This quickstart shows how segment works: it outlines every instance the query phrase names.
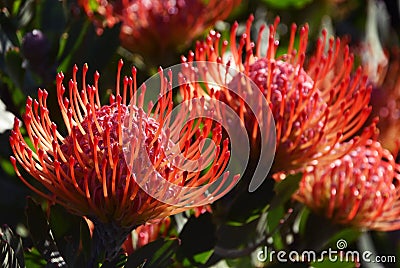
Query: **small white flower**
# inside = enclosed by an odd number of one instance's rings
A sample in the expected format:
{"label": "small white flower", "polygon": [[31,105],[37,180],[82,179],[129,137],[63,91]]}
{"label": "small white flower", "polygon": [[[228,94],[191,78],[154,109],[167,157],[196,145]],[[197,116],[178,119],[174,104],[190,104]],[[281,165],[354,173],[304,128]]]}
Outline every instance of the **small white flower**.
{"label": "small white flower", "polygon": [[4,133],[5,131],[13,128],[14,118],[15,116],[10,112],[6,111],[6,106],[0,99],[0,133]]}

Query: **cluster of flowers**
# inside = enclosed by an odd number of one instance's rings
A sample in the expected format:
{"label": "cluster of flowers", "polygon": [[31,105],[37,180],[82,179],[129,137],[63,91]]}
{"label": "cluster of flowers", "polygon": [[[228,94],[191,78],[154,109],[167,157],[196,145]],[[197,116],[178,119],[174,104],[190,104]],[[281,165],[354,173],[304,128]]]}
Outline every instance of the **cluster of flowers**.
{"label": "cluster of flowers", "polygon": [[[276,125],[277,141],[275,161],[272,169],[274,179],[278,181],[286,178],[287,174],[301,172],[303,177],[298,190],[292,197],[306,205],[314,211],[325,216],[336,223],[377,230],[392,230],[399,229],[400,219],[399,199],[400,195],[400,166],[396,163],[392,154],[377,141],[378,132],[376,127],[377,117],[365,128],[365,123],[370,115],[372,109],[369,105],[372,87],[360,66],[354,73],[354,57],[349,51],[349,47],[338,38],[327,39],[327,32],[323,31],[312,56],[306,57],[308,37],[308,25],[303,26],[300,30],[298,49],[293,48],[298,26],[292,25],[289,45],[286,53],[276,56],[279,45],[276,35],[279,18],[269,28],[268,49],[261,52],[261,37],[266,28],[260,27],[257,41],[253,42],[250,37],[250,33],[253,17],[249,17],[244,34],[236,41],[238,24],[233,25],[230,38],[230,52],[225,51],[229,42],[220,40],[222,35],[212,30],[205,41],[196,43],[196,50],[182,60],[188,64],[194,61],[213,61],[233,66],[246,74],[260,89],[270,106]],[[241,87],[240,83],[233,78],[228,87],[221,87],[222,91],[215,95],[212,85],[206,86],[206,92],[199,84],[193,87],[197,94],[205,94],[223,101],[239,113],[247,113],[246,124],[249,133],[255,140],[254,130],[258,127],[253,114],[225,88]],[[354,136],[364,126],[360,136]],[[218,74],[209,74],[218,80]],[[227,83],[222,78],[218,84]],[[242,85],[244,92],[246,87]]]}

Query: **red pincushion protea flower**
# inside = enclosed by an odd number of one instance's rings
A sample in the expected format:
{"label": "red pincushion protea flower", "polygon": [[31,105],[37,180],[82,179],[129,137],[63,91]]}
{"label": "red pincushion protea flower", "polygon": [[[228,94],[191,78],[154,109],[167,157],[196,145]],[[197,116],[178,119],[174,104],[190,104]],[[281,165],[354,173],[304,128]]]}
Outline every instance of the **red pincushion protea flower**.
{"label": "red pincushion protea flower", "polygon": [[[105,17],[105,25],[112,26],[118,21],[122,22],[120,35],[120,39],[123,47],[132,52],[141,54],[146,59],[151,58],[160,61],[171,51],[186,47],[193,39],[201,34],[209,27],[215,24],[216,21],[225,19],[230,13],[240,2],[239,0],[224,0],[220,1],[216,0],[207,1],[197,0],[179,0],[175,1],[167,0],[157,0],[153,1],[141,0],[95,1],[99,4],[96,9],[90,8],[89,1],[85,0],[81,0],[80,3],[90,17],[94,17],[93,13],[98,13]],[[97,25],[101,24],[97,19]]]}
{"label": "red pincushion protea flower", "polygon": [[124,251],[129,255],[139,248],[144,246],[149,243],[156,240],[157,238],[166,236],[171,222],[171,220],[169,217],[157,222],[149,224],[145,224],[138,227],[134,230],[128,236],[123,245]]}
{"label": "red pincushion protea flower", "polygon": [[[276,35],[279,18],[269,28],[269,38],[267,52],[261,51],[261,41],[265,26],[260,28],[257,41],[253,42],[250,37],[250,32],[253,16],[248,19],[246,30],[237,44],[236,38],[238,23],[233,24],[229,41],[220,41],[222,35],[212,30],[205,41],[197,43],[195,52],[190,52],[188,57],[181,58],[189,67],[192,61],[211,61],[236,68],[252,80],[261,91],[270,106],[276,125],[277,149],[273,168],[275,172],[297,169],[314,160],[329,161],[335,158],[332,152],[337,151],[336,157],[350,150],[354,144],[336,146],[341,142],[351,138],[367,119],[371,109],[368,105],[371,89],[367,84],[367,78],[362,75],[361,67],[353,74],[353,55],[349,53],[348,47],[341,45],[340,39],[327,38],[327,32],[323,31],[322,36],[317,42],[314,54],[310,57],[306,57],[308,38],[308,25],[303,26],[300,31],[298,50],[295,49],[296,25],[292,24],[289,45],[285,54],[276,56],[279,45]],[[217,84],[225,86],[217,88],[214,83],[206,84],[206,93],[198,83],[193,86],[198,95],[208,94],[225,102],[241,116],[251,137],[257,139],[257,122],[245,103],[232,92],[237,92],[241,96],[253,96],[252,89],[242,83],[242,79],[232,79],[227,82],[223,67],[219,70],[200,68],[187,68],[182,73],[193,76],[193,70],[197,70],[200,76],[213,78]],[[373,127],[363,134],[363,141],[374,133]],[[230,43],[230,52],[226,51]],[[256,114],[264,111],[255,111]],[[359,141],[355,138],[354,143]]]}
{"label": "red pincushion protea flower", "polygon": [[[217,145],[211,168],[205,172],[199,169],[183,170],[177,166],[176,159],[182,152],[187,160],[200,161],[199,142],[211,132],[212,121],[208,119],[200,119],[195,123],[205,125],[200,131],[192,120],[180,129],[168,129],[163,125],[172,108],[172,91],[166,77],[161,76],[161,95],[155,107],[149,106],[147,112],[143,111],[144,93],[137,97],[136,80],[136,69],[132,70],[133,78],[124,77],[122,97],[120,93],[120,72],[123,64],[120,60],[117,77],[116,96],[111,96],[109,105],[101,105],[98,90],[99,73],[95,73],[93,86],[85,86],[88,66],[84,65],[82,81],[83,87],[79,90],[76,78],[78,70],[76,66],[73,70],[73,78],[69,82],[68,98],[64,97],[63,74],[59,73],[56,80],[59,106],[68,134],[63,136],[57,129],[57,125],[50,120],[50,113],[47,107],[47,91],[38,90],[38,100],[27,99],[26,113],[23,117],[29,139],[33,145],[33,149],[28,145],[20,131],[19,120],[15,119],[14,128],[10,137],[10,142],[14,155],[11,159],[18,176],[31,190],[48,199],[63,205],[73,213],[85,216],[95,224],[94,235],[99,236],[100,242],[109,253],[108,257],[113,257],[128,233],[135,227],[149,221],[163,218],[191,208],[180,204],[179,199],[183,197],[204,204],[211,198],[217,199],[227,192],[231,186],[208,189],[207,183],[212,183],[220,176],[229,159],[228,140],[220,147],[222,129],[218,124],[212,131],[212,140]],[[169,138],[175,131],[180,131],[180,139],[175,144],[181,145],[178,150],[165,152],[173,143]],[[163,189],[162,180],[194,190],[191,192],[170,188]],[[17,162],[36,179],[34,183],[23,178],[17,168]],[[158,191],[158,197],[167,199],[168,205],[150,196],[154,191]],[[133,99],[130,105],[126,103],[128,91]],[[210,158],[203,158],[203,164],[209,162]],[[151,170],[146,165],[146,160],[151,163]],[[139,186],[137,181],[144,181],[144,186]],[[181,122],[184,118],[178,118],[174,121]],[[146,193],[141,187],[147,187]],[[192,187],[203,186],[198,189]]]}
{"label": "red pincushion protea flower", "polygon": [[335,223],[370,229],[386,231],[400,229],[400,166],[395,161],[390,152],[382,148],[380,143],[369,139],[365,145],[355,148],[346,155],[330,164],[309,166],[305,170],[298,190],[293,197],[303,203],[317,213],[321,214],[330,219]]}

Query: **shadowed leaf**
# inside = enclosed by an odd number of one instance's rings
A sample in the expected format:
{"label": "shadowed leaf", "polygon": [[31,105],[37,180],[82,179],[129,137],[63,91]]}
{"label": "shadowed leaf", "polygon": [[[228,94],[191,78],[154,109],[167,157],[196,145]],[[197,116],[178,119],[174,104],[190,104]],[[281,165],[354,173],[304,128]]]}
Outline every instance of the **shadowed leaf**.
{"label": "shadowed leaf", "polygon": [[19,236],[13,234],[12,230],[7,226],[5,225],[0,228],[0,253],[1,267],[8,268],[14,268],[25,267],[23,252],[22,242]]}
{"label": "shadowed leaf", "polygon": [[171,240],[163,239],[158,239],[137,250],[132,254],[128,258],[128,260],[125,266],[126,268],[147,267],[168,267],[171,262],[171,258],[177,249],[180,243],[179,239],[169,239]]}
{"label": "shadowed leaf", "polygon": [[290,200],[294,192],[298,189],[300,181],[301,181],[302,175],[303,174],[299,173],[294,175],[289,175],[282,181],[276,184],[275,185],[274,190],[276,194],[272,200],[270,206],[270,210],[274,209],[285,203]]}
{"label": "shadowed leaf", "polygon": [[24,79],[25,71],[22,67],[22,64],[23,60],[21,55],[19,51],[15,50],[10,50],[6,52],[5,57],[5,67],[8,74],[16,86],[21,89],[23,88],[23,83]]}
{"label": "shadowed leaf", "polygon": [[30,232],[32,239],[36,247],[47,262],[53,264],[58,266],[56,267],[67,267],[67,266],[57,247],[48,222],[43,212],[41,207],[37,204],[30,198],[27,198],[28,204],[26,211],[27,220],[28,228]]}

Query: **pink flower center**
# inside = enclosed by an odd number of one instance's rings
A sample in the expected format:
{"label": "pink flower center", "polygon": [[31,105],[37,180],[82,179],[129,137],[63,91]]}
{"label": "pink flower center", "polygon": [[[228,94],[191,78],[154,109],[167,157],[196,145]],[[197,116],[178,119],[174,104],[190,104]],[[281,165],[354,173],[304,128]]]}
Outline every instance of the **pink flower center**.
{"label": "pink flower center", "polygon": [[[131,120],[132,124],[129,132],[124,132],[123,136],[121,130],[127,123],[129,118],[128,107],[122,104],[112,103],[114,104],[103,106],[95,111],[95,117],[91,114],[87,115],[81,123],[81,127],[84,131],[84,134],[77,125],[73,127],[70,135],[65,138],[61,150],[64,155],[70,156],[74,159],[73,164],[74,175],[78,184],[81,189],[85,189],[84,182],[85,175],[88,176],[89,187],[94,194],[94,199],[98,206],[104,205],[106,192],[110,195],[114,193],[119,201],[121,201],[126,190],[127,183],[126,179],[130,172],[125,157],[123,149],[126,142],[131,139],[139,136],[144,137],[145,151],[140,150],[141,153],[147,152],[147,156],[144,161],[149,159],[152,164],[158,161],[160,157],[165,157],[160,146],[161,140],[166,135],[158,135],[157,140],[151,144],[160,125],[154,119],[147,117],[143,111],[140,120]],[[139,207],[141,203],[140,199],[149,197],[144,191],[140,191],[135,196],[133,203]],[[62,163],[61,169],[67,174],[71,173],[71,161],[68,163]],[[135,184],[130,183],[128,192],[136,191],[138,186]],[[144,157],[139,155],[135,161],[143,161]],[[144,143],[139,143],[132,146],[136,147]],[[77,148],[82,152],[77,154]]]}

